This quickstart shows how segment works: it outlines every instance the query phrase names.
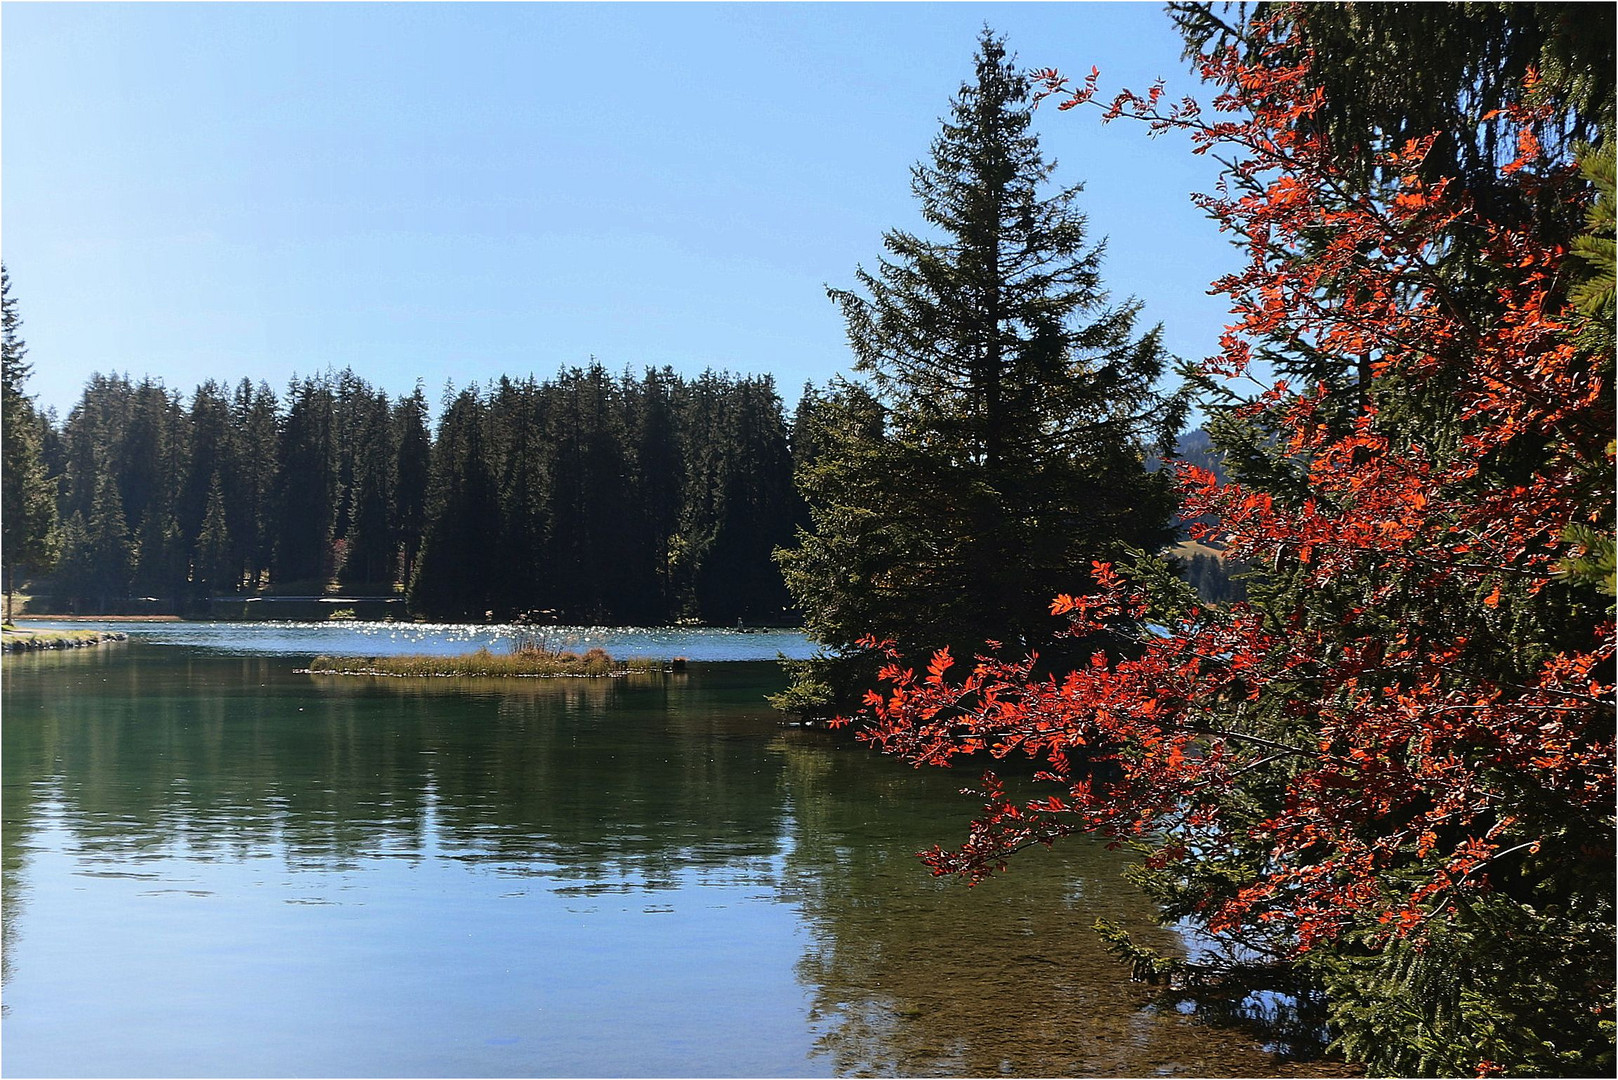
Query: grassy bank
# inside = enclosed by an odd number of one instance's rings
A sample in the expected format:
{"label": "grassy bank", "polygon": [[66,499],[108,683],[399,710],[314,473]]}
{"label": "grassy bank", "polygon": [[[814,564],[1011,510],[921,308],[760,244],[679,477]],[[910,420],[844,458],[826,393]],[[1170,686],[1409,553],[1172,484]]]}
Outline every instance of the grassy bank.
{"label": "grassy bank", "polygon": [[127,641],[127,634],[114,631],[72,630],[27,630],[6,626],[0,633],[0,649],[6,652],[45,649],[77,648],[96,645],[108,641]]}
{"label": "grassy bank", "polygon": [[319,656],[312,662],[308,671],[318,674],[424,677],[437,676],[464,677],[608,677],[662,671],[664,664],[660,661],[642,658],[615,659],[597,647],[585,653],[525,651],[496,654],[484,648],[471,653],[450,656],[428,655],[410,655],[363,658]]}

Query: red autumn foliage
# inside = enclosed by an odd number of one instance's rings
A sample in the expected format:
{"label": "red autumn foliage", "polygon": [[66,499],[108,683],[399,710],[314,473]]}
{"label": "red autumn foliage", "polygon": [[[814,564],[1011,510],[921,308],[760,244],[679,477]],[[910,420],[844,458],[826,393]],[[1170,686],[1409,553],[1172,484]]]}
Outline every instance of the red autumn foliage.
{"label": "red autumn foliage", "polygon": [[[1580,344],[1578,316],[1567,303],[1568,250],[1526,225],[1489,221],[1451,184],[1416,179],[1429,142],[1415,139],[1383,160],[1402,185],[1389,198],[1366,195],[1340,173],[1326,139],[1310,129],[1320,98],[1307,88],[1307,60],[1281,63],[1279,51],[1250,64],[1229,51],[1207,58],[1203,76],[1223,88],[1211,120],[1190,100],[1160,112],[1161,89],[1120,96],[1104,111],[1189,133],[1198,150],[1238,155],[1229,183],[1202,204],[1247,250],[1247,268],[1215,284],[1232,299],[1234,319],[1205,373],[1252,378],[1258,342],[1290,341],[1370,377],[1352,422],[1323,420],[1329,389],[1271,384],[1246,407],[1264,418],[1302,473],[1299,499],[1217,482],[1209,472],[1181,465],[1185,516],[1207,518],[1232,559],[1292,576],[1296,606],[1187,609],[1156,632],[1144,632],[1149,601],[1108,564],[1094,566],[1094,592],[1051,603],[1079,638],[1130,636],[1127,648],[1096,651],[1086,667],[1057,676],[1036,676],[1037,662],[979,657],[964,674],[944,651],[919,676],[887,642],[866,641],[888,655],[859,736],[917,764],[947,765],[967,755],[1031,756],[1054,793],[1013,799],[993,772],[984,777],[985,810],[960,848],[923,853],[936,872],[986,877],[1016,850],[1080,832],[1147,841],[1152,863],[1165,866],[1226,845],[1262,853],[1248,879],[1206,894],[1199,913],[1214,934],[1262,924],[1307,950],[1358,925],[1409,936],[1469,892],[1489,891],[1509,859],[1572,843],[1568,829],[1606,820],[1613,806],[1613,624],[1591,606],[1509,662],[1514,610],[1553,609],[1568,526],[1611,521],[1612,360]],[[1538,201],[1580,198],[1571,167],[1544,159],[1524,114],[1520,156],[1503,171]],[[1439,266],[1447,243],[1462,230],[1478,241],[1493,300],[1462,299]],[[1451,424],[1442,431],[1386,416],[1384,386],[1449,395]],[[1097,73],[1075,90],[1047,71],[1039,75],[1064,109],[1094,101]],[[1268,809],[1256,818],[1232,815],[1230,795],[1265,777]],[[1499,462],[1532,462],[1502,482]]]}

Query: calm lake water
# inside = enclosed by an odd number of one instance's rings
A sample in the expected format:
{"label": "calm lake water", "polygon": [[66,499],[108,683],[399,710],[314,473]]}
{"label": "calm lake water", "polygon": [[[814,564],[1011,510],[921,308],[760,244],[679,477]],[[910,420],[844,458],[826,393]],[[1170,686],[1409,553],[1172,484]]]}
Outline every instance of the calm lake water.
{"label": "calm lake water", "polygon": [[[811,731],[783,726],[760,697],[782,683],[777,665],[741,657],[774,654],[791,635],[646,632],[700,662],[684,673],[617,680],[379,680],[295,674],[313,652],[388,652],[416,627],[372,631],[130,624],[130,643],[3,660],[3,1069],[8,1076],[399,1076],[1264,1075],[1278,1068],[1250,1035],[1202,1024],[1130,983],[1088,928],[1098,915],[1127,922],[1160,947],[1179,947],[1120,876],[1125,859],[1086,842],[1021,857],[1013,872],[975,889],[928,877],[912,852],[961,835],[973,807],[955,792],[969,777],[912,769]],[[426,631],[395,651],[428,651]]]}

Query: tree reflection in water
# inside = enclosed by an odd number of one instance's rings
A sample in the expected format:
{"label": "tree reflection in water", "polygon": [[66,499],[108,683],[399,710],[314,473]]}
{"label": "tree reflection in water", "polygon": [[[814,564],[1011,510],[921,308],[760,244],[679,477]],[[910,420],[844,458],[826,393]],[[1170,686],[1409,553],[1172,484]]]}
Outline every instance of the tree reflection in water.
{"label": "tree reflection in water", "polygon": [[1123,857],[1085,840],[1022,854],[1008,872],[971,889],[956,881],[929,879],[913,852],[963,829],[963,801],[953,790],[965,777],[904,769],[856,749],[837,751],[784,738],[776,744],[785,757],[795,819],[793,846],[786,856],[783,888],[801,904],[814,939],[799,966],[800,979],[812,989],[816,1047],[837,1075],[1304,1075],[1336,1072],[1329,1064],[1280,1063],[1240,1033],[1206,1027],[1155,1001],[1154,991],[1131,982],[1090,927],[1099,916],[1138,928],[1137,938],[1173,952],[1179,941],[1173,933],[1153,927],[1146,903],[1122,879]]}

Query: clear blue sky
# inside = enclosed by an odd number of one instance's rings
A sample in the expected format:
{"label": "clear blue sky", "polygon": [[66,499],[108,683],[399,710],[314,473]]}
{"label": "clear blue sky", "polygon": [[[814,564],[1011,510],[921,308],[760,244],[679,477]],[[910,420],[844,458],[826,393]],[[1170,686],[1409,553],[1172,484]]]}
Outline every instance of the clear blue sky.
{"label": "clear blue sky", "polygon": [[[885,229],[921,227],[908,179],[970,67],[976,34],[985,21],[1004,34],[1022,63],[1082,74],[1099,65],[1105,89],[1168,78],[1171,94],[1198,90],[1159,4],[56,4],[7,2],[0,9],[0,233],[35,372],[27,389],[65,416],[92,371],[153,375],[186,394],[202,379],[266,378],[279,392],[290,376],[343,365],[395,393],[422,379],[435,403],[444,384],[554,371],[595,357],[614,370],[652,365],[773,373],[790,408],[804,380],[823,381],[850,364],[841,320],[823,292],[876,261]],[[1105,278],[1115,296],[1137,295],[1178,354],[1212,352],[1225,309],[1205,288],[1238,257],[1186,196],[1212,186],[1213,163],[1191,156],[1184,140],[1046,107],[1035,121],[1062,183],[1083,181],[1093,235],[1109,237]]]}

